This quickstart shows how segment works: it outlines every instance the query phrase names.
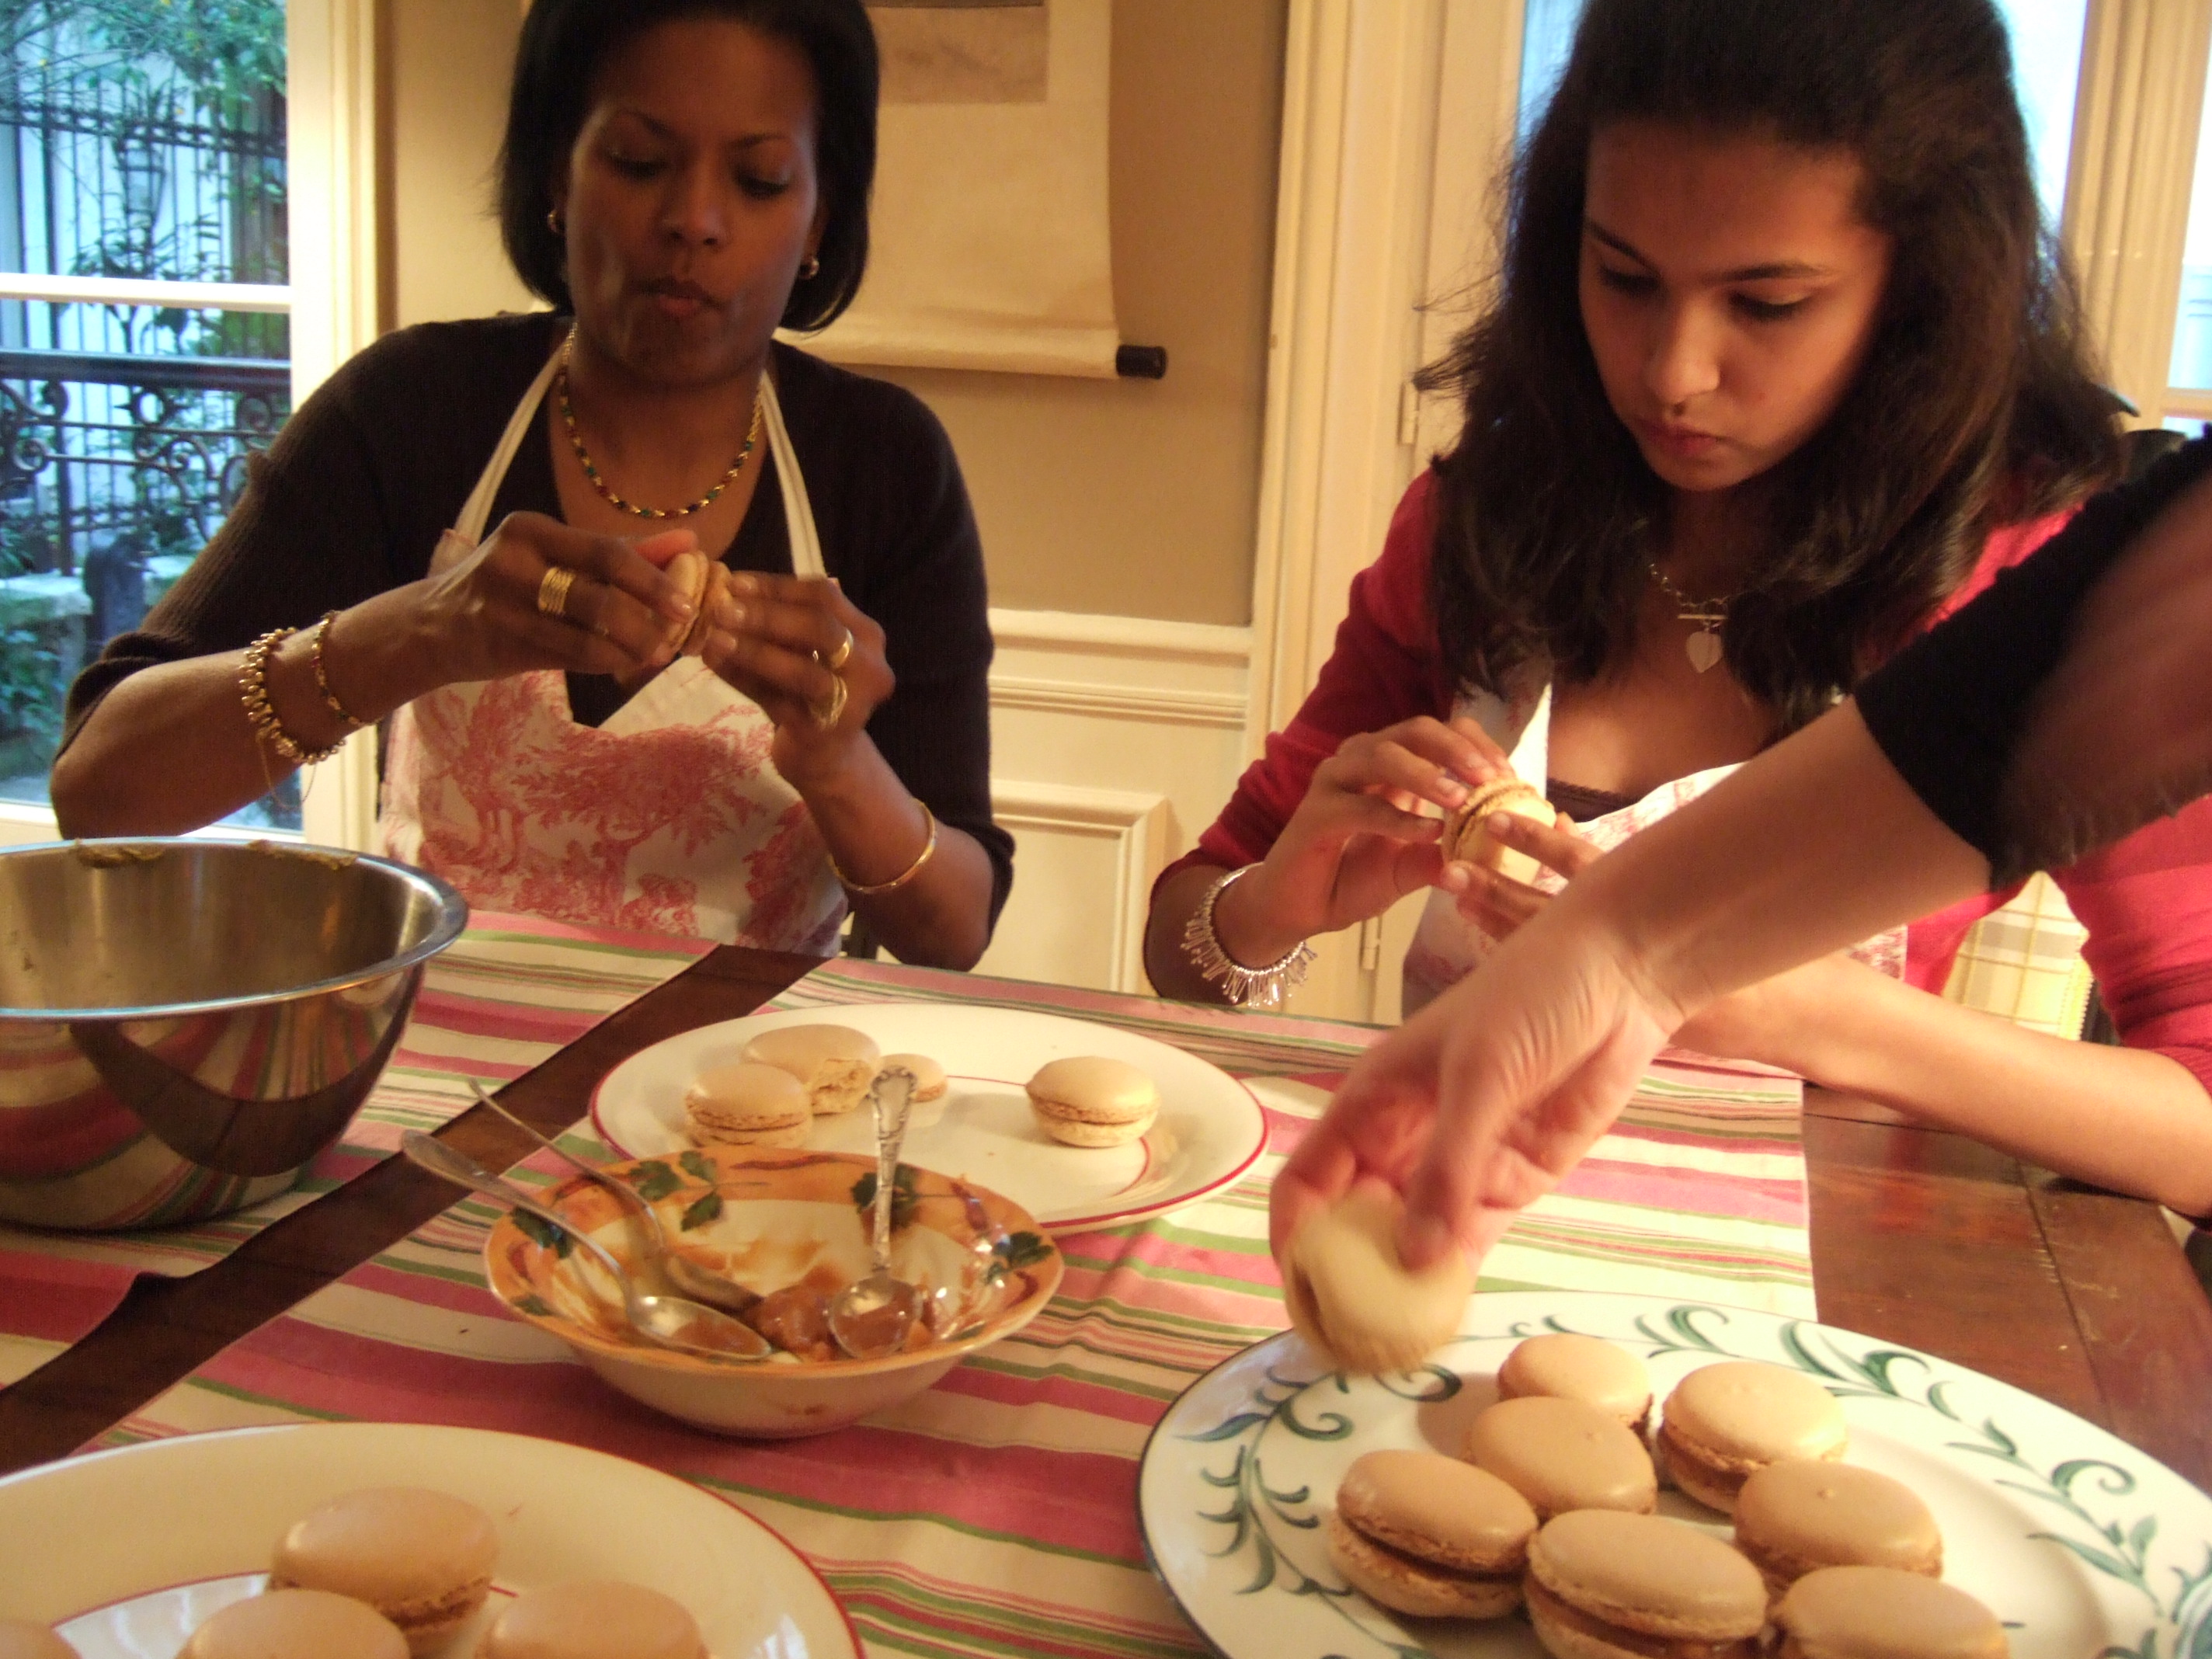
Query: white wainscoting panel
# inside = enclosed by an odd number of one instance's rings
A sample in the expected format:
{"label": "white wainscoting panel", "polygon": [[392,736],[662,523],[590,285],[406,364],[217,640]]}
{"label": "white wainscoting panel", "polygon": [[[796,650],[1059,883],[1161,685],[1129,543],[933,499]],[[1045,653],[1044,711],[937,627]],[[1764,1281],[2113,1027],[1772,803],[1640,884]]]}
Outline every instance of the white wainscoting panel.
{"label": "white wainscoting panel", "polygon": [[999,975],[1140,993],[1147,990],[1141,959],[1150,884],[1165,862],[1168,803],[1160,794],[1050,783],[994,784],[994,816],[1017,839],[1017,882],[991,946],[977,971]]}

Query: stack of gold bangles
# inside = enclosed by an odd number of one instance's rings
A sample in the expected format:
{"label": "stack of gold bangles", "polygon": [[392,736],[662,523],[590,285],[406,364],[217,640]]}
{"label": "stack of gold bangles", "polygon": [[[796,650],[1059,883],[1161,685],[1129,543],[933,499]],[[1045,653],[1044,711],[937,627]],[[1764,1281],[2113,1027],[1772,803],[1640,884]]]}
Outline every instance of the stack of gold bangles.
{"label": "stack of gold bangles", "polygon": [[[267,693],[266,673],[269,658],[277,646],[298,630],[282,626],[263,635],[248,645],[240,665],[239,684],[242,705],[257,741],[294,765],[313,764],[331,757],[343,745],[344,737],[325,749],[311,750],[300,743],[283,725]],[[344,724],[346,736],[367,724],[345,708],[330,686],[325,660],[325,645],[336,611],[325,613],[315,626],[310,647],[310,659],[317,687],[328,709]]]}

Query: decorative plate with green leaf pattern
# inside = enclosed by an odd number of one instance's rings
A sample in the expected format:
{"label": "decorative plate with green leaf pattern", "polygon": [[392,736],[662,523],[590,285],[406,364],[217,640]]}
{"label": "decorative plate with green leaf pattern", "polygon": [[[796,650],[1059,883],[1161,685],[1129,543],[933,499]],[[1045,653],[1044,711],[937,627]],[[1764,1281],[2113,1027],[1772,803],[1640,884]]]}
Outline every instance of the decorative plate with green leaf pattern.
{"label": "decorative plate with green leaf pattern", "polygon": [[[1948,1362],[1849,1332],[1761,1312],[1630,1296],[1523,1291],[1473,1297],[1459,1336],[1417,1373],[1357,1381],[1333,1374],[1293,1333],[1248,1348],[1200,1379],[1172,1406],[1146,1444],[1139,1507],[1152,1563],[1186,1613],[1229,1659],[1415,1659],[1415,1656],[1536,1656],[1542,1650],[1519,1620],[1462,1624],[1413,1620],[1384,1612],[1347,1588],[1326,1559],[1321,1527],[1341,1473],[1361,1452],[1394,1447],[1455,1451],[1472,1417],[1495,1400],[1494,1371],[1519,1339],[1564,1330],[1609,1339],[1646,1359],[1660,1400],[1686,1371],[1726,1358],[1765,1360],[1811,1374],[1839,1399],[1851,1431],[1847,1459],[1902,1480],[1927,1502],[1944,1534],[1946,1579],[1980,1598],[2008,1624],[2014,1659],[2212,1659],[2212,1498],[2109,1433],[2028,1394]],[[1660,1509],[1727,1537],[1728,1521],[1669,1491]]]}

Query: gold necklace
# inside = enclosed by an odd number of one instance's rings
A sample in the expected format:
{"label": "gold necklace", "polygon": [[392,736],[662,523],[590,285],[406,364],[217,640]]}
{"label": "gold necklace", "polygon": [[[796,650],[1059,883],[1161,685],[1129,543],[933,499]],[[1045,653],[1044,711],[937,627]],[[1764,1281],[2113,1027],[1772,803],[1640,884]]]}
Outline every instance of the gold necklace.
{"label": "gold necklace", "polygon": [[1693,624],[1696,629],[1685,641],[1685,650],[1694,670],[1702,675],[1720,661],[1724,652],[1719,630],[1727,620],[1728,610],[1746,590],[1712,599],[1695,599],[1682,592],[1648,556],[1644,561],[1648,573],[1664,594],[1677,605],[1676,620]]}
{"label": "gold necklace", "polygon": [[573,409],[570,390],[569,365],[574,335],[573,329],[563,347],[555,388],[570,447],[590,483],[606,502],[621,511],[639,518],[659,520],[691,516],[713,504],[740,475],[756,446],[763,422],[763,399],[757,387],[749,428],[742,449],[715,485],[702,497],[678,509],[636,506],[617,494],[603,478],[583,442]]}

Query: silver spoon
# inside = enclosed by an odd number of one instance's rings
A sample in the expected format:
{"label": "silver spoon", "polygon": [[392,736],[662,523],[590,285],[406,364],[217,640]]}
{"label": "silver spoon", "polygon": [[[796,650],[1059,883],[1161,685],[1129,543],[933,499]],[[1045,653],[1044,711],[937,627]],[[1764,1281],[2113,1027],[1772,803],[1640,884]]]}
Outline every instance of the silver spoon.
{"label": "silver spoon", "polygon": [[628,1183],[580,1159],[497,1103],[476,1079],[467,1079],[479,1103],[529,1136],[536,1144],[560,1157],[581,1175],[612,1194],[643,1221],[643,1245],[648,1278],[664,1281],[684,1296],[743,1316],[761,1301],[759,1295],[729,1279],[719,1276],[672,1252],[657,1209]]}
{"label": "silver spoon", "polygon": [[896,1170],[908,1120],[915,1080],[913,1073],[900,1066],[879,1071],[870,1091],[878,1139],[878,1166],[872,1217],[873,1272],[838,1292],[830,1304],[828,1322],[832,1335],[848,1356],[860,1360],[881,1357],[899,1351],[923,1305],[917,1288],[890,1273],[890,1237]]}
{"label": "silver spoon", "polygon": [[504,1203],[561,1231],[592,1255],[621,1289],[627,1321],[638,1334],[656,1345],[698,1356],[729,1361],[751,1361],[767,1358],[775,1351],[759,1334],[724,1311],[684,1297],[641,1293],[613,1254],[580,1228],[487,1170],[455,1149],[412,1129],[403,1135],[402,1152],[410,1160],[438,1176]]}

